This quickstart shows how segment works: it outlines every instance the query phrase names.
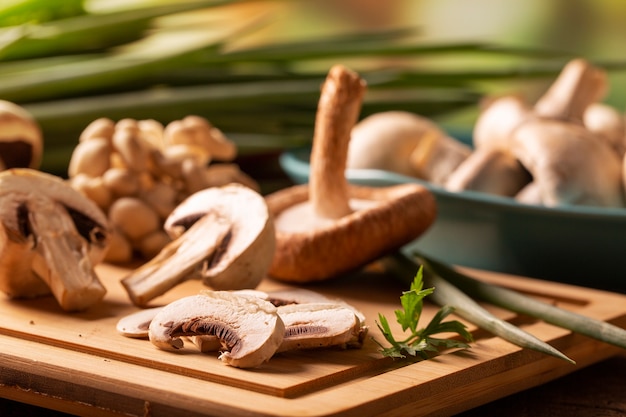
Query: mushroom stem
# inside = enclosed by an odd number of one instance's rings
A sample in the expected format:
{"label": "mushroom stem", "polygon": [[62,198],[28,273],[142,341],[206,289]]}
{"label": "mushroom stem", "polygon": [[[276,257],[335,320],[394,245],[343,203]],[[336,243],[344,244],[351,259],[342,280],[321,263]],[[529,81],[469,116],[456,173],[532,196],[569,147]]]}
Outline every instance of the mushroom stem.
{"label": "mushroom stem", "polygon": [[348,185],[345,175],[346,163],[350,138],[350,133],[358,118],[366,88],[366,84],[358,74],[340,65],[336,65],[330,70],[322,88],[316,117],[311,160],[310,185],[310,200],[316,213],[320,216],[332,219],[338,219],[352,212],[349,203]]}
{"label": "mushroom stem", "polygon": [[181,282],[193,276],[199,269],[204,262],[209,262],[222,244],[231,230],[231,225],[213,213],[208,213],[192,225],[185,234],[166,245],[161,252],[152,259],[138,268],[121,281],[134,304],[144,306],[154,298],[163,294]]}
{"label": "mushroom stem", "polygon": [[33,269],[47,284],[63,309],[67,311],[78,311],[86,308],[103,298],[106,290],[98,279],[93,269],[93,264],[89,258],[88,252],[87,241],[78,234],[64,232],[73,229],[74,225],[71,216],[57,203],[52,202],[48,199],[34,198],[28,202],[29,226],[36,239],[36,249],[38,256],[34,257]]}
{"label": "mushroom stem", "polygon": [[564,67],[559,76],[544,95],[537,101],[534,107],[534,112],[541,117],[577,122],[582,123],[585,110],[592,103],[597,101],[606,93],[607,81],[605,72],[583,59],[576,59],[571,61]]}

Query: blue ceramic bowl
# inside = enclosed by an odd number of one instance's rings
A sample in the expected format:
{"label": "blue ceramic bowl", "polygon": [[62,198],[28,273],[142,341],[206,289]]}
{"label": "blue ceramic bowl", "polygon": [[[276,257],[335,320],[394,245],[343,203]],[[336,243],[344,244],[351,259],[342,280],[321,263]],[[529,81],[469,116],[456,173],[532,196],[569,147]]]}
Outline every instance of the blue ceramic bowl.
{"label": "blue ceramic bowl", "polygon": [[[406,249],[415,248],[428,255],[453,264],[611,290],[626,293],[626,209],[575,206],[563,208],[551,208],[519,204],[512,199],[470,191],[453,193],[421,180],[381,170],[347,170],[346,175],[351,183],[372,186],[383,186],[411,182],[423,184],[433,192],[438,204],[438,216],[433,226]],[[279,161],[283,170],[296,183],[308,183],[310,149],[293,149],[282,154]]]}

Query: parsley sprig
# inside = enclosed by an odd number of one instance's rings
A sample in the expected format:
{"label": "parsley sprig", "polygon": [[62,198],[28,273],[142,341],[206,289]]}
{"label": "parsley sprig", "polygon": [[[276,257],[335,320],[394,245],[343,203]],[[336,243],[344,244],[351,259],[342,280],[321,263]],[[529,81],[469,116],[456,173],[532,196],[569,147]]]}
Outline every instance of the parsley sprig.
{"label": "parsley sprig", "polygon": [[468,348],[468,344],[459,340],[433,337],[433,335],[444,333],[457,333],[468,342],[473,341],[473,337],[464,324],[456,320],[443,322],[443,320],[454,311],[453,307],[445,306],[440,309],[425,328],[418,329],[418,325],[422,312],[424,298],[434,292],[434,288],[423,289],[423,267],[420,266],[410,287],[410,291],[404,291],[400,298],[402,309],[395,310],[397,322],[401,325],[403,332],[410,331],[410,335],[403,340],[396,340],[391,331],[389,323],[386,317],[379,313],[377,325],[384,337],[392,346],[386,347],[375,340],[381,347],[381,351],[384,356],[396,358],[404,358],[408,355],[421,357],[423,359],[428,359],[427,352],[432,352],[442,348]]}

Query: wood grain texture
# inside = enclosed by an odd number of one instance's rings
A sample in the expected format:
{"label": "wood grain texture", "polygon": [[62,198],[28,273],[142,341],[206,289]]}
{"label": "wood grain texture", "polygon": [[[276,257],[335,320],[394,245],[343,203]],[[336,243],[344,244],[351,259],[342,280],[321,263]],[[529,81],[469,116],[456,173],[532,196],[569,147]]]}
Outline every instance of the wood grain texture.
{"label": "wood grain texture", "polygon": [[[279,354],[255,370],[242,370],[223,365],[214,354],[200,354],[192,346],[179,353],[160,351],[144,340],[129,339],[116,334],[115,325],[120,316],[136,311],[118,282],[127,270],[104,265],[97,270],[109,291],[102,304],[80,314],[64,314],[51,298],[19,301],[0,299],[0,396],[65,412],[84,415],[208,415],[284,416],[288,415],[341,416],[452,415],[553,380],[619,354],[620,350],[559,328],[487,306],[494,313],[518,324],[541,339],[549,342],[577,361],[577,366],[532,351],[524,350],[474,328],[477,340],[470,349],[444,352],[431,360],[412,363],[381,358],[376,343],[369,341],[359,350],[332,349]],[[626,327],[626,296],[612,293],[480,271],[470,271],[475,275],[534,295],[568,309]],[[349,276],[330,282],[308,287],[327,295],[344,299],[363,311],[368,319],[370,335],[382,340],[374,322],[378,311],[392,318],[404,286],[385,276],[375,272]],[[186,283],[153,302],[158,305],[205,288],[196,281]],[[260,288],[268,290],[286,286],[266,279]],[[426,321],[437,309],[428,304],[424,312]]]}

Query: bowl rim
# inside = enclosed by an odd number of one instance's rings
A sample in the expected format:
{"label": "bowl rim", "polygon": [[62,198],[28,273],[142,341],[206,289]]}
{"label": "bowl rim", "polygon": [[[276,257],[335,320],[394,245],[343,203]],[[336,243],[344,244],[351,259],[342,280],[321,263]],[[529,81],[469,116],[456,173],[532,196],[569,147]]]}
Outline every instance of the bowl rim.
{"label": "bowl rim", "polygon": [[[493,206],[508,210],[522,211],[538,215],[561,216],[578,216],[592,219],[613,220],[626,220],[626,208],[577,205],[550,207],[540,205],[522,204],[509,197],[500,196],[474,191],[467,191],[455,192],[449,191],[427,181],[387,171],[375,169],[346,169],[346,177],[349,182],[364,185],[395,185],[405,183],[417,183],[429,189],[437,197],[444,198],[450,200],[468,201],[473,203]],[[295,148],[283,151],[279,156],[279,164],[288,176],[308,180],[310,167],[309,161],[310,145],[305,147]]]}

